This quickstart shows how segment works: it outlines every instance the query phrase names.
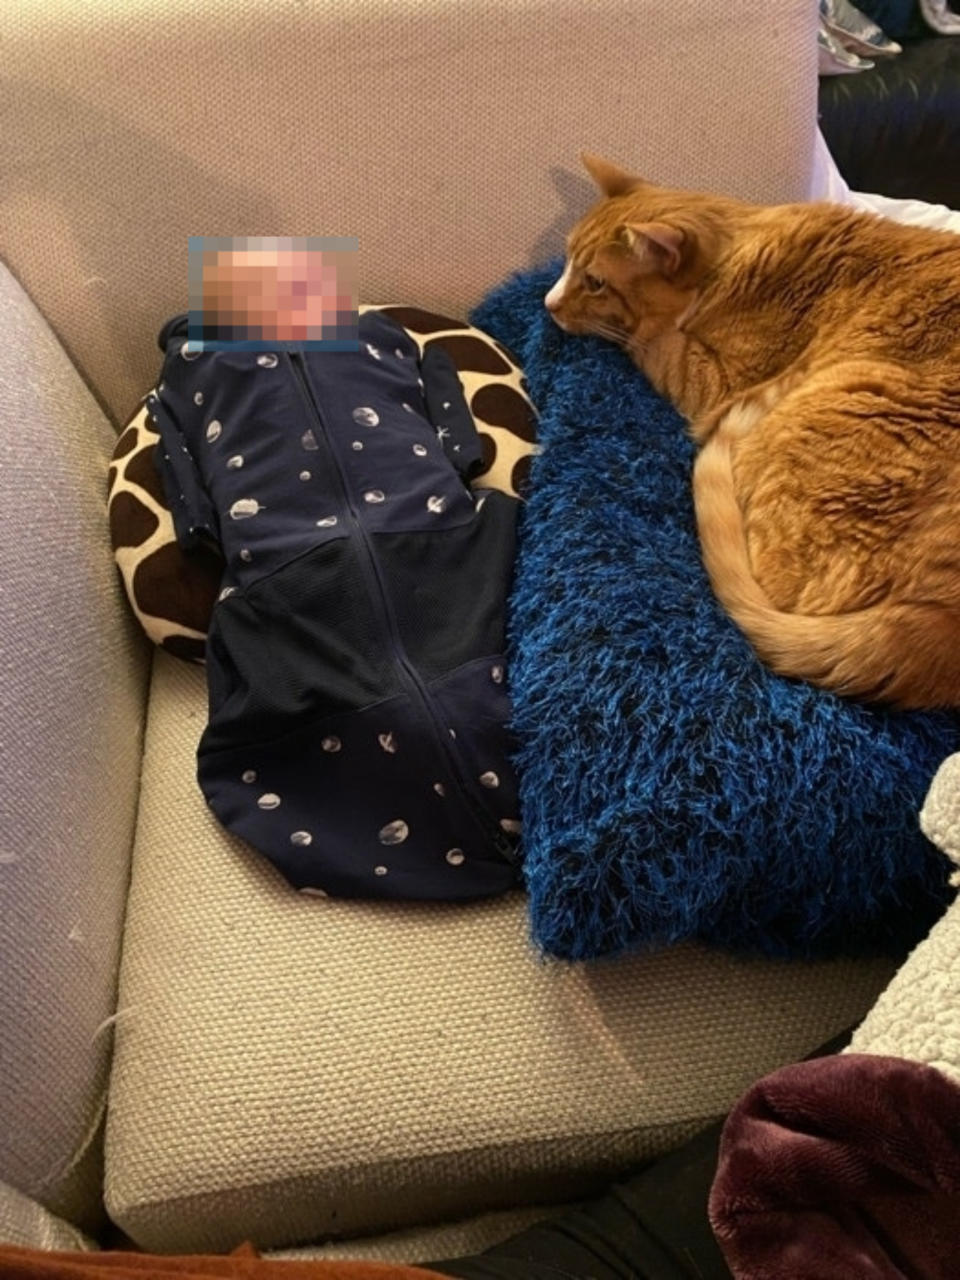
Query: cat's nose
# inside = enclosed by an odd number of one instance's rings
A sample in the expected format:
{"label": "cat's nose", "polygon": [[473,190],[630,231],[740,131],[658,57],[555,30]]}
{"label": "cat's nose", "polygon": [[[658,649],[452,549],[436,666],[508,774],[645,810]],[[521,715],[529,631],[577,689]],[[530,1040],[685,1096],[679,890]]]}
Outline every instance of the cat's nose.
{"label": "cat's nose", "polygon": [[566,268],[561,276],[555,283],[545,296],[544,301],[546,308],[552,313],[556,310],[562,299],[568,279],[568,271]]}
{"label": "cat's nose", "polygon": [[557,312],[561,304],[561,299],[556,294],[556,285],[544,298],[544,303],[553,321],[562,329],[566,329],[562,319],[558,316]]}
{"label": "cat's nose", "polygon": [[546,308],[551,317],[552,321],[560,328],[566,331],[567,327],[561,317],[557,314],[558,302],[551,303],[548,297],[544,299]]}

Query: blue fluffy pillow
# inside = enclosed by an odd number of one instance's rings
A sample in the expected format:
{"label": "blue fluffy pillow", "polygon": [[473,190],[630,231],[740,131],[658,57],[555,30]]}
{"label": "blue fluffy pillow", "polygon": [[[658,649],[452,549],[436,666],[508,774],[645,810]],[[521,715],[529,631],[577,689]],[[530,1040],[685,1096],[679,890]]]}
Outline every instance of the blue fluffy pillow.
{"label": "blue fluffy pillow", "polygon": [[959,718],[945,713],[895,713],[867,708],[768,672],[715,600],[703,567],[694,523],[690,477],[693,451],[681,420],[618,349],[599,340],[564,336],[545,312],[541,298],[559,273],[559,263],[514,277],[482,303],[471,319],[513,350],[526,372],[545,450],[533,466],[512,603],[510,672],[521,775],[525,862],[535,940],[552,955],[578,960],[695,938],[740,950],[799,956],[902,950],[921,938],[948,900],[948,866],[919,831],[917,815],[935,768],[960,745]]}

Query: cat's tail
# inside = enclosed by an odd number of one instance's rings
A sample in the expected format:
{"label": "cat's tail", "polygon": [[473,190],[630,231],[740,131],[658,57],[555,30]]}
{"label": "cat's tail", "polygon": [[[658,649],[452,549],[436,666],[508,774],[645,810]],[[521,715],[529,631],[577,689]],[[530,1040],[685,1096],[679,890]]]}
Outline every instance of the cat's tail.
{"label": "cat's tail", "polygon": [[718,599],[751,642],[759,656],[778,674],[805,679],[842,695],[889,703],[904,708],[960,707],[960,614],[940,604],[881,603],[856,612],[834,615],[797,614],[781,611],[773,604],[751,572],[743,519],[733,484],[731,441],[716,432],[700,451],[694,473],[694,499],[705,566]]}

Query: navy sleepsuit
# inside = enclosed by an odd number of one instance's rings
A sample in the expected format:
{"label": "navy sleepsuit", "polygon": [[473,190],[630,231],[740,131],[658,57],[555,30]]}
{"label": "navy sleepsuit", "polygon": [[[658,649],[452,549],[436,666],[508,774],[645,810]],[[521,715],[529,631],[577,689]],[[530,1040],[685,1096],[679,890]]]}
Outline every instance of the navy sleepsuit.
{"label": "navy sleepsuit", "polygon": [[504,656],[505,604],[513,567],[517,501],[496,490],[473,494],[467,486],[480,461],[479,439],[455,369],[443,350],[433,347],[423,356],[406,330],[381,312],[366,312],[359,320],[359,352],[325,351],[294,343],[267,352],[244,349],[198,352],[187,346],[187,314],[169,320],[158,337],[165,356],[160,382],[146,403],[162,439],[155,453],[182,547],[216,543],[226,566],[207,641],[209,719],[198,748],[198,782],[220,823],[266,854],[296,889],[333,896],[454,899],[496,894],[519,884],[517,787],[511,766]]}

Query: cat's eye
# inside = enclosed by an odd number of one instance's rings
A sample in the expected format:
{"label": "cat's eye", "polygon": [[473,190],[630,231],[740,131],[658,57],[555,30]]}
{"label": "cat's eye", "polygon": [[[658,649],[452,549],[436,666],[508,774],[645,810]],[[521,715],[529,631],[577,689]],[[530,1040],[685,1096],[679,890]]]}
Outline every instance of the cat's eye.
{"label": "cat's eye", "polygon": [[590,273],[584,273],[584,280],[587,290],[592,293],[598,293],[604,286],[605,282],[600,278]]}

